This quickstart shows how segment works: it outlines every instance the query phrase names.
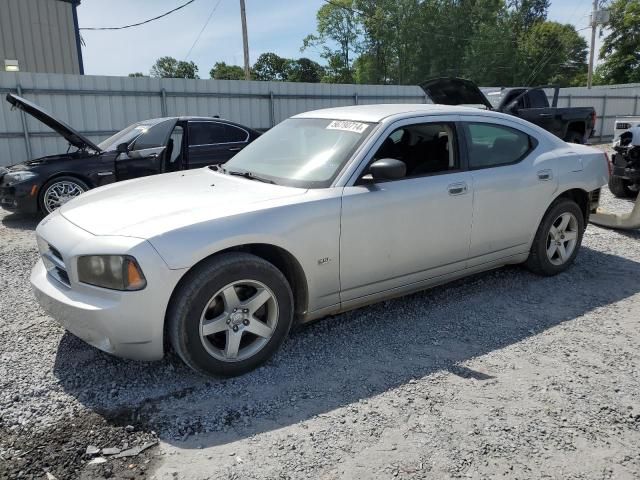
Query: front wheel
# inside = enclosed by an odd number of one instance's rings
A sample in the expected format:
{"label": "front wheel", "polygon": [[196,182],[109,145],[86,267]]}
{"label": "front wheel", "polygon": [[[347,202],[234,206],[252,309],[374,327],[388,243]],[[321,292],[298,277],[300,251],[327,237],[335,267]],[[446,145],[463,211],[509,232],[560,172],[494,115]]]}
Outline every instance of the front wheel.
{"label": "front wheel", "polygon": [[630,189],[630,182],[624,179],[617,176],[612,175],[609,180],[608,186],[610,190],[613,195],[619,198],[632,198],[638,194]]}
{"label": "front wheel", "polygon": [[259,257],[243,253],[229,253],[213,257],[200,265],[187,275],[174,294],[167,315],[169,339],[174,350],[189,367],[206,374],[224,376],[233,376],[245,373],[263,364],[276,352],[289,332],[293,319],[293,296],[286,278],[275,266]]}
{"label": "front wheel", "polygon": [[85,192],[89,189],[88,185],[80,179],[69,176],[61,176],[53,179],[46,183],[41,192],[40,199],[40,209],[45,214],[49,214],[69,201]]}
{"label": "front wheel", "polygon": [[583,213],[577,204],[572,200],[565,198],[560,198],[553,203],[546,213],[536,233],[526,265],[532,271],[540,275],[549,276],[555,275],[564,271],[572,264],[580,248],[585,226]]}

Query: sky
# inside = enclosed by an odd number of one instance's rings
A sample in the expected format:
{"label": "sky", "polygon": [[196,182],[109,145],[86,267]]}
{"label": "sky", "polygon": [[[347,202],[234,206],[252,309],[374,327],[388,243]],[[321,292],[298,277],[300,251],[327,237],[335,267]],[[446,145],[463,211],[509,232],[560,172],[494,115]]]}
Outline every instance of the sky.
{"label": "sky", "polygon": [[[200,78],[209,78],[209,71],[216,62],[223,61],[229,64],[243,65],[243,54],[239,0],[195,0],[192,4],[168,16],[148,24],[120,31],[80,31],[84,42],[83,57],[86,74],[121,76],[134,72],[148,73],[155,60],[162,56],[171,56],[181,60],[192,60],[198,65]],[[315,15],[324,0],[246,0],[250,62],[254,62],[261,53],[273,52],[283,57],[294,58],[305,56],[321,62],[318,50],[312,49],[300,52],[304,36],[315,32]],[[185,2],[186,0],[83,0],[78,8],[79,27],[120,26],[144,20],[163,13]],[[564,23],[570,23],[581,29],[588,25],[591,0],[552,0],[548,19]],[[590,28],[580,32],[589,42]]]}

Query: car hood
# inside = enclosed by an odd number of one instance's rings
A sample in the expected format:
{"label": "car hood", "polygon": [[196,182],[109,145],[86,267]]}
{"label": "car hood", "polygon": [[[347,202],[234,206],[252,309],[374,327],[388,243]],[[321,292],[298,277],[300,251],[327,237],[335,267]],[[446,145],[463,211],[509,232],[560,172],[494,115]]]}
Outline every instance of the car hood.
{"label": "car hood", "polygon": [[84,149],[88,148],[97,152],[101,152],[101,150],[97,145],[65,123],[55,117],[34,103],[12,93],[8,93],[6,99],[11,105],[24,111],[40,121],[55,131],[68,141],[72,145],[80,149]]}
{"label": "car hood", "polygon": [[113,184],[90,191],[67,203],[60,209],[60,213],[68,220],[79,227],[95,235],[120,235],[148,239],[170,231],[212,220],[279,205],[290,197],[304,194],[307,190],[296,188],[279,186],[215,172],[208,168],[158,175]]}
{"label": "car hood", "polygon": [[465,79],[450,77],[445,77],[428,80],[420,85],[423,90],[431,99],[435,104],[452,105],[483,105],[490,110],[493,108],[490,102],[475,83]]}

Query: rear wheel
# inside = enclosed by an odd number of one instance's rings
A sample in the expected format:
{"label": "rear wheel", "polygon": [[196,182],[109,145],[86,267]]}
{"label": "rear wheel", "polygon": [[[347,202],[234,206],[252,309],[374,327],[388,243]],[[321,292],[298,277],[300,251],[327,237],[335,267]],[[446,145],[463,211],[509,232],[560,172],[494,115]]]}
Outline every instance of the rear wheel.
{"label": "rear wheel", "polygon": [[243,374],[259,366],[274,354],[283,342],[290,329],[293,318],[293,298],[291,289],[285,277],[276,267],[259,257],[243,253],[230,253],[211,258],[195,268],[182,283],[175,293],[167,315],[169,338],[174,349],[186,364],[198,371],[211,375],[232,376]]}
{"label": "rear wheel", "polygon": [[546,213],[539,227],[533,242],[526,264],[529,269],[535,273],[547,276],[555,275],[567,269],[573,262],[581,245],[584,229],[584,219],[582,211],[574,201],[566,198],[562,198],[555,201]]}
{"label": "rear wheel", "polygon": [[630,188],[630,182],[620,177],[612,175],[609,180],[609,188],[613,195],[619,198],[632,198],[636,196],[637,192],[632,191]]}
{"label": "rear wheel", "polygon": [[69,176],[61,176],[53,179],[46,183],[42,189],[39,200],[41,211],[45,214],[49,214],[69,201],[87,191],[89,188],[87,184],[78,178]]}

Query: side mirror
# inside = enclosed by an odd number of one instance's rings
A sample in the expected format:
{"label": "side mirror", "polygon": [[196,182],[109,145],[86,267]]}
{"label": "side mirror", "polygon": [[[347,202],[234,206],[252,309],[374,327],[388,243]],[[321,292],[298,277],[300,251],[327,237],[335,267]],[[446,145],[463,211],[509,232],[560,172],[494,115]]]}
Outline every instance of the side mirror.
{"label": "side mirror", "polygon": [[374,181],[385,180],[394,180],[406,177],[406,164],[399,160],[391,158],[383,158],[385,159],[380,159],[372,163],[369,167],[368,173],[370,174]]}
{"label": "side mirror", "polygon": [[128,143],[124,142],[117,145],[116,150],[119,154],[121,153],[125,153],[125,154],[129,152],[129,147]]}

